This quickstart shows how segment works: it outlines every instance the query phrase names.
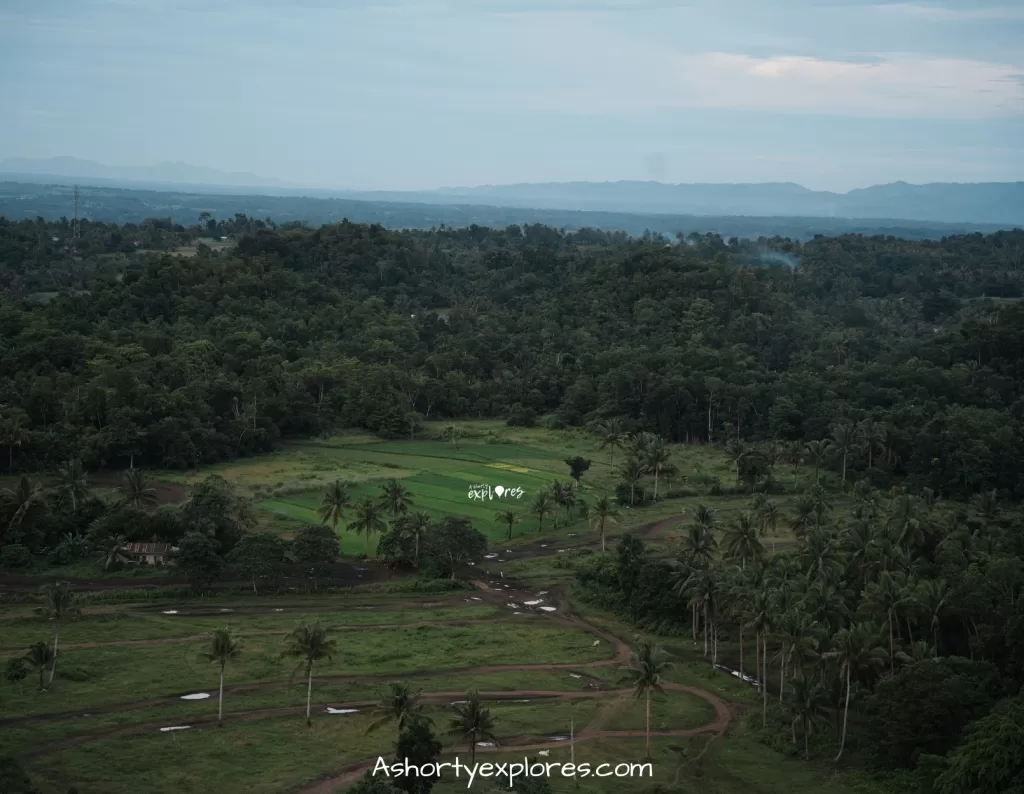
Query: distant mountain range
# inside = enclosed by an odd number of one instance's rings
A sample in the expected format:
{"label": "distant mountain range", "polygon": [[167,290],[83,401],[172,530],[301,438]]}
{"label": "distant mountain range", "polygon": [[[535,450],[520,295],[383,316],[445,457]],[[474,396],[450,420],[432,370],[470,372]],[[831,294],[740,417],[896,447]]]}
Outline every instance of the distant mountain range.
{"label": "distant mountain range", "polygon": [[79,180],[86,184],[111,185],[123,183],[173,185],[204,185],[221,187],[299,187],[295,184],[243,172],[228,172],[177,162],[164,162],[150,166],[112,166],[73,157],[54,157],[45,159],[11,158],[0,161],[0,178],[27,177],[61,177]]}
{"label": "distant mountain range", "polygon": [[936,183],[917,185],[899,182],[838,193],[811,190],[794,183],[674,184],[641,181],[538,183],[443,188],[425,191],[362,191],[310,188],[248,173],[230,173],[179,163],[163,163],[150,167],[116,167],[68,157],[39,160],[15,158],[0,161],[0,179],[9,181],[66,184],[75,181],[88,185],[204,193],[330,198],[403,204],[468,205],[554,210],[721,217],[727,216],[856,219],[986,224],[1007,227],[1024,226],[1024,182],[988,183]]}

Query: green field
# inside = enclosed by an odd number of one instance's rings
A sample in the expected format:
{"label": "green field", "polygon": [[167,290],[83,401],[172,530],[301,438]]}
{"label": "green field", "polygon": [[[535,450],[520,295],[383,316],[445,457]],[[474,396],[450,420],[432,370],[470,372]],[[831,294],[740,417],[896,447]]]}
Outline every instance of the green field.
{"label": "green field", "polygon": [[[545,743],[545,761],[567,760],[570,726],[577,736],[576,759],[593,763],[643,760],[644,703],[632,697],[622,664],[635,631],[618,618],[562,598],[573,573],[574,547],[592,555],[598,534],[576,513],[556,529],[548,516],[542,532],[527,510],[538,490],[569,478],[564,458],[579,454],[593,462],[583,479],[582,497],[589,502],[613,492],[618,476],[609,455],[581,431],[513,430],[495,422],[470,422],[458,448],[439,440],[385,441],[359,434],[286,445],[278,453],[189,472],[155,472],[164,484],[190,485],[215,472],[253,499],[261,527],[289,535],[315,516],[323,489],[336,479],[347,482],[353,501],[377,494],[388,478],[401,479],[417,508],[434,516],[465,515],[488,536],[505,577],[530,589],[510,592],[501,587],[429,597],[364,591],[334,596],[224,595],[212,600],[88,603],[79,619],[62,622],[58,674],[51,692],[38,692],[34,675],[19,683],[0,682],[0,752],[16,755],[45,794],[65,794],[72,785],[81,794],[224,792],[318,794],[344,790],[355,778],[345,768],[393,751],[394,729],[367,734],[373,703],[385,695],[389,681],[404,681],[420,692],[448,754],[468,755],[446,732],[453,702],[473,687],[483,692],[494,719],[498,747],[480,747],[481,760],[522,759],[516,745]],[[757,743],[738,716],[757,695],[737,679],[712,669],[686,637],[661,637],[676,664],[665,673],[666,691],[651,702],[651,728],[677,735],[652,737],[654,781],[712,794],[830,794],[853,790],[834,771],[792,761]],[[672,445],[678,482],[661,484],[663,497],[689,481],[689,491],[636,510],[623,509],[607,529],[610,547],[623,532],[640,527],[654,555],[673,555],[686,513],[705,503],[725,521],[748,507],[749,497],[729,491],[714,497],[708,482],[732,485],[733,473],[723,453],[712,448]],[[327,627],[338,648],[315,666],[311,697],[313,726],[304,726],[306,682],[281,651],[296,622],[315,618]],[[53,639],[53,625],[33,615],[31,604],[0,605],[0,662],[21,654],[30,643]],[[242,638],[243,654],[225,670],[225,727],[216,728],[217,669],[199,658],[210,630],[229,625]],[[555,792],[586,791],[642,794],[652,779],[561,779],[550,779]],[[522,499],[469,500],[468,487],[476,483],[523,489]],[[509,542],[493,514],[509,507],[524,514]],[[339,527],[344,554],[362,554],[363,540]],[[517,606],[542,589],[553,614]],[[434,790],[442,794],[466,790],[466,781],[443,778]],[[721,734],[714,702],[731,704],[727,733]],[[493,781],[477,781],[474,792],[504,791]],[[783,522],[774,541],[781,547],[793,540]],[[805,480],[807,472],[786,470],[778,478]],[[90,576],[86,563],[73,567],[75,576]],[[692,757],[714,736],[700,763]],[[438,435],[439,428],[428,423],[424,438]],[[775,499],[785,511],[790,498]]]}

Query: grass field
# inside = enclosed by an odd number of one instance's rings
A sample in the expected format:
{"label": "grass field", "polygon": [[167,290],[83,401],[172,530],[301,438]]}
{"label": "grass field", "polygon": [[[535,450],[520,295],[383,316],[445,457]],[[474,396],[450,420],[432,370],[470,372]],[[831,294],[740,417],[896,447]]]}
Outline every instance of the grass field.
{"label": "grass field", "polygon": [[[469,758],[447,733],[452,703],[473,687],[483,692],[495,722],[498,747],[480,747],[481,761],[522,760],[521,746],[544,745],[544,761],[567,761],[570,725],[576,733],[576,761],[617,763],[643,760],[644,703],[631,695],[624,665],[635,630],[614,616],[576,603],[564,592],[575,565],[572,549],[594,544],[597,533],[579,516],[555,529],[549,516],[542,531],[526,510],[539,489],[570,476],[564,458],[580,454],[593,462],[583,478],[582,497],[589,502],[613,492],[618,476],[608,454],[582,432],[507,428],[496,422],[468,422],[459,447],[434,439],[440,428],[429,422],[421,440],[385,441],[361,434],[284,445],[279,453],[187,472],[153,472],[159,483],[179,489],[218,473],[255,501],[261,526],[288,536],[315,517],[323,489],[336,479],[348,483],[353,500],[376,495],[389,477],[402,480],[417,508],[434,516],[465,515],[491,539],[493,557],[482,568],[528,589],[507,592],[500,581],[490,589],[428,597],[366,592],[332,596],[227,595],[210,600],[89,604],[79,619],[61,623],[58,674],[51,692],[38,692],[34,674],[18,684],[0,680],[0,753],[17,755],[44,794],[94,794],[194,792],[316,794],[344,791],[358,774],[349,767],[392,752],[395,732],[390,726],[368,734],[373,702],[383,697],[390,681],[405,681],[422,695],[447,752]],[[788,759],[758,743],[743,725],[742,710],[758,701],[752,688],[707,664],[688,637],[660,637],[675,663],[665,674],[666,691],[652,700],[651,729],[675,735],[651,737],[654,778],[550,779],[555,793],[585,791],[642,794],[655,782],[713,794],[799,794],[877,791],[853,784],[836,770]],[[690,482],[691,494],[621,513],[608,528],[609,545],[624,531],[642,526],[653,554],[673,555],[686,512],[706,503],[726,522],[750,504],[746,495],[711,495],[708,483],[732,484],[733,476],[725,455],[713,448],[675,445],[673,460]],[[316,619],[329,629],[337,651],[314,667],[311,729],[304,725],[306,684],[291,658],[281,658],[286,635],[302,619]],[[32,614],[31,605],[0,605],[0,664],[39,640],[52,641],[55,627]],[[208,631],[230,625],[241,637],[244,653],[225,670],[225,727],[216,728],[218,668],[199,659]],[[470,500],[468,493],[474,483],[523,489],[522,499]],[[509,542],[493,514],[508,507],[524,513]],[[339,528],[345,554],[362,554],[364,540]],[[518,606],[543,590],[555,613]],[[445,794],[466,790],[466,781],[443,778],[433,790]],[[478,780],[471,789],[479,794],[502,791],[495,781]],[[806,482],[807,471],[779,471],[783,483]],[[781,548],[793,540],[782,523],[775,541]],[[88,577],[85,563],[64,569]],[[681,486],[678,482],[661,484],[663,494]],[[792,496],[775,497],[785,512]],[[692,760],[714,736],[700,762]],[[735,652],[726,638],[722,654]]]}

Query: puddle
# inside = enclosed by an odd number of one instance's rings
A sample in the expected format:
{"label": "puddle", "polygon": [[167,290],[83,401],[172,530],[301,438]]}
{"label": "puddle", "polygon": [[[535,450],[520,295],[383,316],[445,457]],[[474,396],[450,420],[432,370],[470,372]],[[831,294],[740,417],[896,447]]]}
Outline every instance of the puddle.
{"label": "puddle", "polygon": [[493,747],[496,745],[492,742],[477,742],[477,746],[480,747]]}
{"label": "puddle", "polygon": [[745,674],[741,676],[739,672],[723,665],[715,665],[716,668],[726,672],[735,677],[739,678],[747,683],[757,686],[759,685],[756,679],[746,675]]}
{"label": "puddle", "polygon": [[499,558],[497,561],[501,562],[506,561],[502,558]]}
{"label": "puddle", "polygon": [[548,594],[548,591],[539,591],[538,596],[542,596]]}
{"label": "puddle", "polygon": [[477,601],[481,601],[482,599],[478,597],[470,597],[470,600]]}
{"label": "puddle", "polygon": [[163,614],[170,615],[174,615],[179,614],[178,610],[166,610],[161,613]]}
{"label": "puddle", "polygon": [[232,612],[235,610],[228,608],[221,608],[219,612],[224,613]]}
{"label": "puddle", "polygon": [[567,537],[573,537],[577,535],[577,533],[567,533]]}
{"label": "puddle", "polygon": [[277,612],[282,612],[285,611],[281,608],[275,608],[274,611]]}
{"label": "puddle", "polygon": [[556,607],[545,606],[541,606],[540,609],[547,612],[552,612],[556,611]]}
{"label": "puddle", "polygon": [[582,676],[578,674],[574,673],[569,673],[569,676],[576,679],[582,679]]}
{"label": "puddle", "polygon": [[184,725],[186,726],[172,726],[160,728],[160,732],[168,732],[188,729],[192,726]]}
{"label": "puddle", "polygon": [[538,752],[538,755],[545,757],[549,756],[550,752],[549,750],[542,750]]}
{"label": "puddle", "polygon": [[345,714],[357,713],[359,709],[336,709],[338,708],[327,707],[326,710],[327,713],[336,715]]}
{"label": "puddle", "polygon": [[495,553],[491,553],[486,555],[485,555],[484,559],[493,559],[497,558],[497,554]]}
{"label": "puddle", "polygon": [[552,741],[566,741],[570,740],[570,736],[553,736],[548,738]]}
{"label": "puddle", "polygon": [[181,697],[181,699],[188,700],[203,700],[211,697],[211,693],[200,692],[186,695]]}
{"label": "puddle", "polygon": [[509,608],[518,609],[520,608],[520,605],[513,603],[508,603],[507,605]]}
{"label": "puddle", "polygon": [[541,603],[542,603],[543,599],[537,599],[539,600],[525,601],[524,603],[525,605],[530,606],[535,606]]}

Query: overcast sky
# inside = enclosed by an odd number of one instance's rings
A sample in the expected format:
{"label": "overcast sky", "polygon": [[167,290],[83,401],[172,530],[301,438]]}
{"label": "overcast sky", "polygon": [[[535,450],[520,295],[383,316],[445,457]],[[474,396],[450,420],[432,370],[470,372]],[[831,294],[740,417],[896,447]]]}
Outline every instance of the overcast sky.
{"label": "overcast sky", "polygon": [[1024,181],[1024,0],[991,6],[980,0],[918,4],[855,0],[226,0],[0,0],[0,157],[74,156],[116,165],[146,165],[168,160],[283,179],[309,186],[398,189],[536,181],[647,179],[676,182],[794,181],[816,189],[846,190],[886,181]]}

